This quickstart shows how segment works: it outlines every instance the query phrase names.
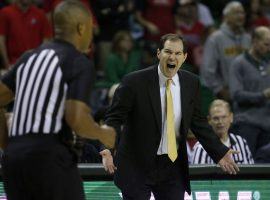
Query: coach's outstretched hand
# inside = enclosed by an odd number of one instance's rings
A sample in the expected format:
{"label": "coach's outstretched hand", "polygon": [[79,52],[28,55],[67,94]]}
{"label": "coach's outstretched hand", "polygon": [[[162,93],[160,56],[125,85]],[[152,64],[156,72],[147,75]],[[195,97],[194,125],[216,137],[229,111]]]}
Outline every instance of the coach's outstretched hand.
{"label": "coach's outstretched hand", "polygon": [[101,151],[100,154],[102,157],[102,161],[105,171],[110,172],[108,173],[113,174],[117,168],[115,166],[113,162],[113,158],[110,151],[108,149],[104,149],[106,150]]}
{"label": "coach's outstretched hand", "polygon": [[225,172],[231,174],[237,174],[238,171],[239,173],[239,169],[237,165],[232,158],[232,154],[237,154],[240,152],[230,149],[218,163],[218,164],[222,169]]}

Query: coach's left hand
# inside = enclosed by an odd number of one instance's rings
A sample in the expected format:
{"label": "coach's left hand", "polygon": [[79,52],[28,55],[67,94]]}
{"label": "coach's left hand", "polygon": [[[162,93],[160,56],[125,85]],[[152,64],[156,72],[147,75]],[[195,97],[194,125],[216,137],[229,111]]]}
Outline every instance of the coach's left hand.
{"label": "coach's left hand", "polygon": [[240,152],[238,151],[237,151],[230,149],[218,163],[218,164],[222,169],[225,172],[231,174],[237,174],[238,171],[239,173],[239,169],[237,165],[232,158],[232,154],[237,154]]}

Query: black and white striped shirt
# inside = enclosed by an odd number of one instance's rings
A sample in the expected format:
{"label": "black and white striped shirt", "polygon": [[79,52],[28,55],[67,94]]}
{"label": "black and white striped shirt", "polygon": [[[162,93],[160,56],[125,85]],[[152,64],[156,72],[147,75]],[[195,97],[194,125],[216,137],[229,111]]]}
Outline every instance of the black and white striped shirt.
{"label": "black and white striped shirt", "polygon": [[45,44],[33,51],[24,55],[12,69],[12,70],[3,77],[2,82],[8,86],[15,94],[15,98],[13,116],[9,137],[19,136],[30,133],[55,134],[59,133],[63,127],[64,115],[64,107],[66,99],[76,99],[88,103],[89,99],[90,88],[93,83],[93,69],[91,64],[85,56],[79,52],[69,43],[62,41],[56,41]]}
{"label": "black and white striped shirt", "polygon": [[[238,154],[233,154],[232,156],[234,160],[237,164],[254,164],[254,161],[247,143],[245,139],[238,135],[237,135],[230,133],[229,136],[230,144],[231,144],[230,148],[232,149],[241,152]],[[211,158],[207,153],[199,142],[197,142],[194,147],[194,152],[192,162],[192,164],[215,164],[213,160]]]}

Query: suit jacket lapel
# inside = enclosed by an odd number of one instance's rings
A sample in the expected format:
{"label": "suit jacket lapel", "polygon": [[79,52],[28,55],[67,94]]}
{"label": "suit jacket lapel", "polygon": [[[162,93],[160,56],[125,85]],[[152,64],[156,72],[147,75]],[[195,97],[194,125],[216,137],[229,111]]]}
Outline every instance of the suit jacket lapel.
{"label": "suit jacket lapel", "polygon": [[153,67],[151,75],[148,80],[149,80],[148,87],[148,91],[151,101],[151,103],[155,117],[156,122],[158,127],[158,130],[160,130],[159,134],[161,134],[162,115],[161,108],[160,91],[159,83],[158,70],[156,65],[155,67]]}

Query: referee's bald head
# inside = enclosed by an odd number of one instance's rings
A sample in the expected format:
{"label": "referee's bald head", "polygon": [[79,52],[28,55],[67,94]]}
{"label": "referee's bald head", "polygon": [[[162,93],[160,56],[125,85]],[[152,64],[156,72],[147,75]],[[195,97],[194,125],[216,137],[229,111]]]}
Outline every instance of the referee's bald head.
{"label": "referee's bald head", "polygon": [[89,10],[80,1],[76,0],[67,0],[62,2],[55,8],[53,16],[54,30],[55,34],[55,38],[65,40],[74,44],[78,49],[82,51],[87,50],[84,48],[88,48],[90,43],[92,40],[93,25],[92,24],[92,16]]}

